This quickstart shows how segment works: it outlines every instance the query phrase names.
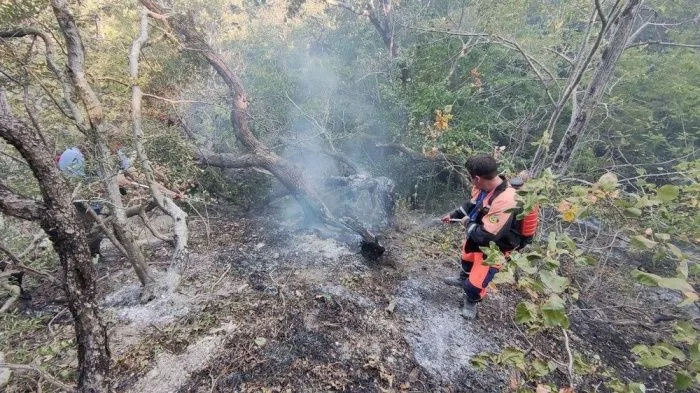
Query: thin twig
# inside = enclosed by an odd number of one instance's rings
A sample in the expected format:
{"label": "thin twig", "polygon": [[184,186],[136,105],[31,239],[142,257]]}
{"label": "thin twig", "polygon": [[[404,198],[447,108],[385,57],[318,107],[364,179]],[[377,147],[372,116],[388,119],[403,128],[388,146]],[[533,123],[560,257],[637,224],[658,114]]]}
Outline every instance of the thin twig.
{"label": "thin twig", "polygon": [[47,328],[48,326],[48,329],[52,335],[55,335],[55,333],[52,327],[53,322],[67,311],[69,310],[66,308],[64,308],[55,315],[49,322]]}
{"label": "thin twig", "polygon": [[19,364],[5,363],[0,363],[0,368],[7,368],[12,370],[27,371],[32,371],[37,373],[41,377],[45,379],[49,383],[57,388],[67,392],[71,392],[75,390],[75,387],[65,384],[49,374],[37,367],[27,365]]}
{"label": "thin twig", "polygon": [[568,364],[568,375],[570,386],[573,391],[574,388],[574,379],[573,362],[574,364],[572,352],[569,343],[569,338],[565,328],[560,329],[562,330],[565,340],[565,346],[568,356],[569,361]]}
{"label": "thin twig", "polygon": [[219,278],[212,286],[211,288],[214,289],[223,279],[228,273],[231,269],[231,264],[229,264],[226,269]]}
{"label": "thin twig", "polygon": [[4,243],[0,242],[0,251],[4,252],[8,256],[12,262],[13,266],[21,270],[32,273],[39,276],[43,277],[49,281],[53,284],[58,286],[60,283],[57,279],[50,274],[27,266],[16,256],[8,249],[5,247]]}

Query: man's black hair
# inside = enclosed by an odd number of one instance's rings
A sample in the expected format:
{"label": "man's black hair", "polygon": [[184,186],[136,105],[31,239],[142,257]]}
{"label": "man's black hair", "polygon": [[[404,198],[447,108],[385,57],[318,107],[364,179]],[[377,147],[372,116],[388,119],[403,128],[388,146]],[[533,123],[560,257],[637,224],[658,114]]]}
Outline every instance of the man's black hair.
{"label": "man's black hair", "polygon": [[471,177],[478,176],[487,180],[494,179],[498,174],[498,163],[491,155],[482,155],[478,156],[474,156],[467,159],[465,166]]}

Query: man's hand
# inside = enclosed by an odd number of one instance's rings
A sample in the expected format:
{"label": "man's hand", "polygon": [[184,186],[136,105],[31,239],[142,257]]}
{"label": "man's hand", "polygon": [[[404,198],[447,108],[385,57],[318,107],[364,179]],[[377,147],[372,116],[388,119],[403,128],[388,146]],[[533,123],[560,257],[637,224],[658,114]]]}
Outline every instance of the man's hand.
{"label": "man's hand", "polygon": [[451,217],[449,214],[444,216],[441,219],[441,221],[444,223],[448,223],[448,225],[451,221],[450,222],[451,218]]}
{"label": "man's hand", "polygon": [[460,221],[460,225],[465,228],[466,228],[470,221],[470,217],[468,216],[464,216]]}

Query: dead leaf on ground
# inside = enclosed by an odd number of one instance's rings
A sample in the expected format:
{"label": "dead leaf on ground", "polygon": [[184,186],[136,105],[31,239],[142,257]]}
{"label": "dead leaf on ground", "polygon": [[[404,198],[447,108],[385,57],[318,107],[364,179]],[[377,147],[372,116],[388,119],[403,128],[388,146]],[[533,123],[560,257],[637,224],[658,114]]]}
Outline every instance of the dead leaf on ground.
{"label": "dead leaf on ground", "polygon": [[550,393],[552,392],[550,387],[546,385],[538,384],[536,389],[536,393]]}

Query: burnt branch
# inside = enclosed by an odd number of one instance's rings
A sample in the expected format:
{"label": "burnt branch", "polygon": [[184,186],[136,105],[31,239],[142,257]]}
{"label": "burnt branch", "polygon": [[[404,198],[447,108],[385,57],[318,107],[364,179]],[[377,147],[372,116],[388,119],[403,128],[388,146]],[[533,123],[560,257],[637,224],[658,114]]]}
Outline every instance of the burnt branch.
{"label": "burnt branch", "polygon": [[[247,94],[237,74],[232,71],[222,57],[208,45],[200,33],[195,30],[192,18],[185,15],[173,13],[169,15],[168,20],[170,25],[184,40],[187,47],[204,57],[228,86],[231,98],[230,109],[230,117],[237,139],[250,151],[251,155],[246,157],[274,175],[290,192],[301,206],[306,217],[317,219],[329,225],[341,226],[359,234],[365,242],[378,245],[377,239],[365,229],[352,224],[357,221],[351,218],[344,222],[333,216],[314,188],[300,169],[279,156],[267,146],[258,140],[252,132],[249,122],[250,116],[248,112],[248,99]],[[151,0],[141,0],[142,4],[150,11],[159,15],[167,14]]]}
{"label": "burnt branch", "polygon": [[199,165],[210,166],[221,168],[250,168],[254,167],[259,168],[265,168],[266,163],[267,162],[260,157],[253,154],[239,155],[228,153],[216,153],[205,149],[201,149],[193,154]]}

